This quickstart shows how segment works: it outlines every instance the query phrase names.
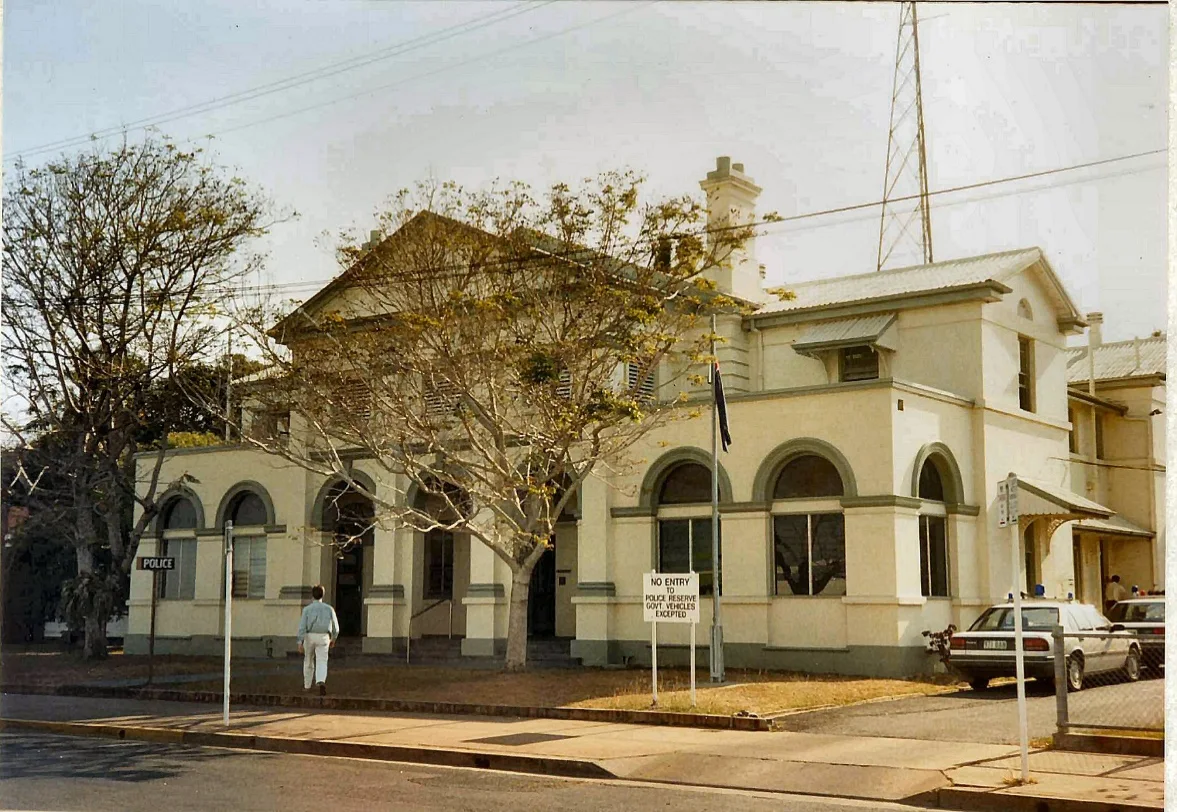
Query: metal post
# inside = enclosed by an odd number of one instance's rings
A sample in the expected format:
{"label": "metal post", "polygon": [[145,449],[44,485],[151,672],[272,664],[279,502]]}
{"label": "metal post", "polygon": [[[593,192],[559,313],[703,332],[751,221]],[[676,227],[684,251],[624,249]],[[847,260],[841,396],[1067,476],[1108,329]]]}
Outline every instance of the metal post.
{"label": "metal post", "polygon": [[[1013,578],[1015,659],[1017,687],[1017,705],[1019,725],[1019,734],[1021,761],[1021,780],[1024,785],[1028,780],[1028,729],[1025,688],[1024,648],[1020,575],[1020,545],[1018,521],[1012,515],[1009,522],[1012,536],[1011,557]],[[1017,483],[1011,483],[1013,488]]]}
{"label": "metal post", "polygon": [[[692,622],[690,626],[689,636],[690,701],[692,707],[696,707],[696,623]],[[693,557],[694,535],[694,523],[688,520],[688,574],[695,575]]]}
{"label": "metal post", "polygon": [[[711,668],[711,682],[716,683],[724,683],[723,634],[722,626],[719,522],[718,498],[718,409],[712,380],[712,573],[713,613],[712,621],[710,654]],[[716,330],[716,317],[711,315],[711,355],[714,359],[716,351],[714,335]],[[714,361],[711,368],[714,377]]]}
{"label": "metal post", "polygon": [[1060,734],[1067,734],[1069,727],[1068,702],[1068,689],[1066,677],[1066,652],[1062,626],[1055,626],[1052,632],[1054,655],[1054,673],[1056,700],[1057,729]]}
{"label": "metal post", "polygon": [[149,654],[148,673],[146,684],[151,685],[153,681],[154,669],[154,657],[156,630],[156,620],[157,602],[159,587],[159,570],[153,570],[152,575],[153,581],[151,599],[149,646]]}
{"label": "metal post", "polygon": [[657,621],[651,622],[651,645],[652,667],[652,702],[653,706],[657,706],[658,702],[658,687],[657,664]]}
{"label": "metal post", "polygon": [[232,586],[233,564],[233,525],[231,521],[225,521],[225,605],[224,628],[224,663],[223,686],[223,724],[227,727],[229,722],[231,645],[232,623]]}

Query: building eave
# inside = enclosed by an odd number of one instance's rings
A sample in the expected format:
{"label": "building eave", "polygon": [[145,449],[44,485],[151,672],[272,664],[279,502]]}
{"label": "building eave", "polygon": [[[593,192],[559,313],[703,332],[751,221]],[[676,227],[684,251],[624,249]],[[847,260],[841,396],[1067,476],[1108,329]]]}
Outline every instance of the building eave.
{"label": "building eave", "polygon": [[822,320],[851,317],[903,309],[911,309],[969,302],[993,303],[1013,289],[995,279],[984,282],[912,293],[905,293],[846,302],[838,302],[780,311],[773,311],[750,314],[744,318],[758,328],[778,326]]}

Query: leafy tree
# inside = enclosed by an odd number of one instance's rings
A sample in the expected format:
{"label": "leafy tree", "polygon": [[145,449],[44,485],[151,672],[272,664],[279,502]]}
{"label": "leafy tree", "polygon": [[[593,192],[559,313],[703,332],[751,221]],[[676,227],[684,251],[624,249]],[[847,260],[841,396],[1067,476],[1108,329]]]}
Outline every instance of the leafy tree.
{"label": "leafy tree", "polygon": [[[738,304],[717,295],[703,271],[726,261],[751,233],[740,225],[707,231],[705,208],[689,197],[643,203],[639,176],[611,172],[577,188],[558,184],[537,201],[525,185],[514,184],[472,194],[452,185],[426,185],[400,193],[379,217],[380,231],[363,246],[346,238],[339,252],[343,273],[325,291],[275,324],[273,311],[262,304],[240,310],[241,323],[270,366],[245,405],[259,415],[289,414],[290,434],[274,432],[272,420],[245,434],[248,441],[324,475],[339,476],[374,500],[378,521],[464,532],[488,546],[511,570],[506,666],[525,667],[529,581],[534,567],[551,542],[554,524],[586,478],[603,468],[624,469],[635,462],[628,452],[653,430],[691,412],[681,404],[709,344],[706,314]],[[371,494],[351,476],[350,459],[369,459],[408,488]],[[425,498],[409,499],[410,488]]]}
{"label": "leafy tree", "polygon": [[[105,657],[105,624],[119,582],[129,574],[139,541],[156,514],[160,472],[167,446],[167,435],[152,436],[150,410],[158,401],[159,387],[192,360],[207,357],[218,337],[213,308],[258,259],[240,256],[240,249],[270,226],[268,201],[195,151],[184,151],[168,140],[152,137],[142,143],[68,156],[34,169],[18,163],[4,189],[3,270],[5,281],[4,356],[11,388],[25,400],[16,414],[4,417],[6,427],[28,445],[35,437],[50,438],[61,491],[34,491],[32,511],[58,512],[76,555],[77,578],[69,593],[71,613],[84,620],[86,656]],[[148,447],[158,452],[137,483],[134,455]],[[94,559],[98,550],[110,551],[111,573],[99,572]]]}

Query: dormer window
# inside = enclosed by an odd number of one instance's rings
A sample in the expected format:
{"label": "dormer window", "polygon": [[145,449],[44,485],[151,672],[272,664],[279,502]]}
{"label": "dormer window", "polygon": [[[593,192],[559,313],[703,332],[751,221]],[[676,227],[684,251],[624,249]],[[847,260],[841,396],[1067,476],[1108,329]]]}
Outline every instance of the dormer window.
{"label": "dormer window", "polygon": [[839,381],[844,382],[875,380],[879,378],[879,355],[870,345],[843,348],[840,353],[839,364]]}

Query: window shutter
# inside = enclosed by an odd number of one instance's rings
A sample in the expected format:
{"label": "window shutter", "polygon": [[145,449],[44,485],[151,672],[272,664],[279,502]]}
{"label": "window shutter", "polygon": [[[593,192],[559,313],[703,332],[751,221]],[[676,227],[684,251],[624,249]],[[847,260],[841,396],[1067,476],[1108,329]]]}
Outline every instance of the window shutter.
{"label": "window shutter", "polygon": [[426,383],[424,399],[426,414],[431,417],[441,417],[451,415],[456,411],[460,398],[456,386],[446,379],[434,376],[429,376]]}
{"label": "window shutter", "polygon": [[559,397],[563,398],[570,399],[572,394],[572,382],[570,370],[564,369],[560,371],[556,392]]}
{"label": "window shutter", "polygon": [[647,361],[626,363],[626,383],[628,390],[641,402],[653,401],[656,387],[656,369]]}

